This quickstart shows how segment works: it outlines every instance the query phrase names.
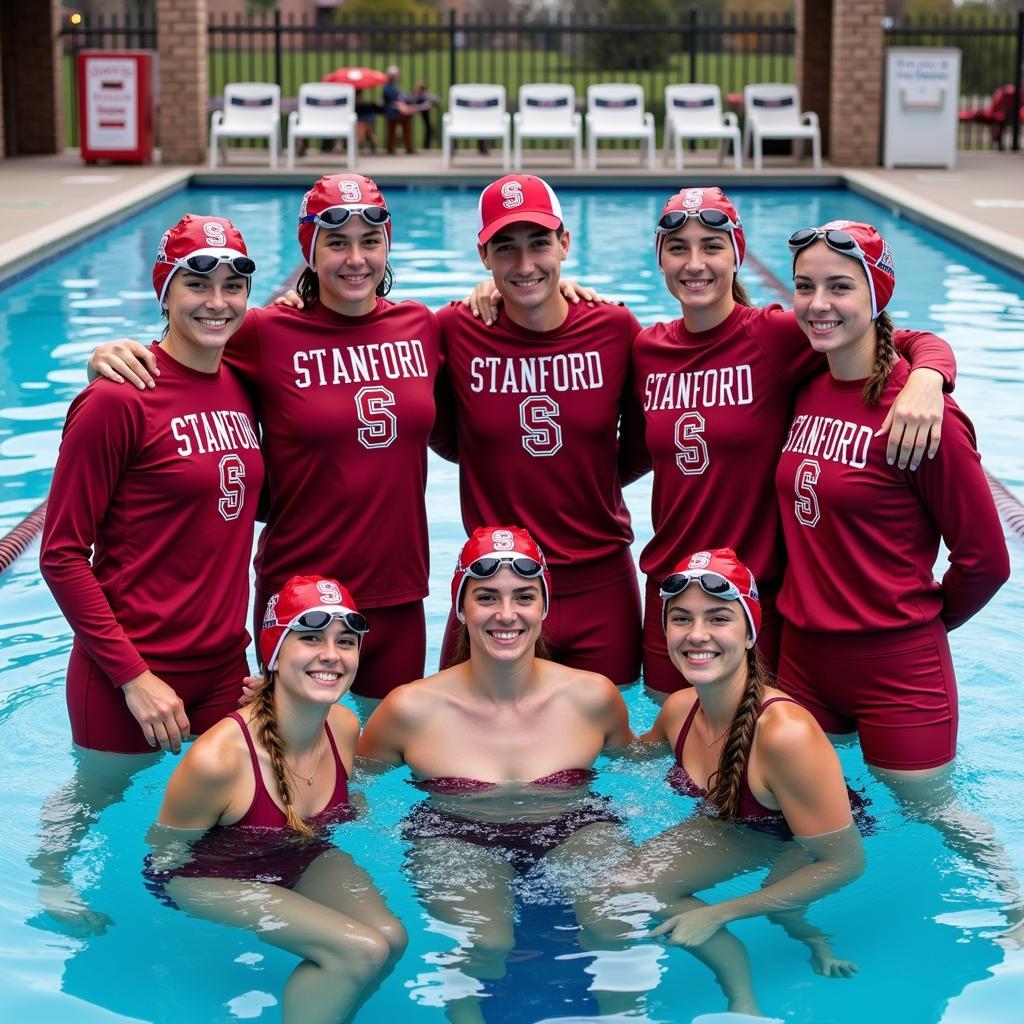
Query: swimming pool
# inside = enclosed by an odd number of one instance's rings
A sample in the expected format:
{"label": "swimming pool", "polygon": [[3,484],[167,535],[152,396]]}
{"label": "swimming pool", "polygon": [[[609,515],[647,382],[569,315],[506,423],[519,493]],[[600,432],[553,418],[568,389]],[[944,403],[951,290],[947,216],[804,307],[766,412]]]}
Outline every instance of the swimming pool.
{"label": "swimming pool", "polygon": [[[5,1021],[277,1021],[277,1000],[294,960],[241,932],[188,918],[157,903],[141,885],[145,830],[155,815],[172,759],[140,773],[122,800],[105,812],[74,860],[75,884],[112,923],[101,936],[76,936],[39,910],[31,861],[39,856],[39,809],[72,775],[73,763],[63,701],[63,678],[71,635],[38,575],[33,548],[0,584],[0,802],[6,835],[0,847],[0,1007]],[[861,967],[854,980],[828,980],[811,973],[804,948],[762,918],[731,926],[748,949],[761,1008],[788,1021],[845,1023],[870,1018],[919,1023],[1017,1020],[1024,989],[1024,954],[997,945],[999,893],[991,872],[944,846],[933,827],[908,820],[851,749],[841,751],[846,776],[869,795],[875,831],[866,840],[868,870],[857,883],[814,906],[807,917],[835,938],[836,951]],[[84,359],[95,343],[127,333],[148,339],[160,328],[148,275],[161,231],[188,209],[230,216],[261,263],[253,302],[259,302],[297,263],[294,190],[239,190],[177,194],[0,291],[0,530],[7,529],[45,497],[66,405],[84,382]],[[987,468],[1019,495],[1024,495],[1024,458],[1020,443],[1024,403],[1024,281],[847,192],[737,191],[751,254],[781,280],[790,272],[785,240],[792,228],[842,215],[874,221],[893,244],[900,278],[892,310],[898,325],[932,328],[953,342],[961,368],[956,396],[975,422]],[[487,1021],[581,1020],[599,1013],[591,983],[638,994],[619,1008],[624,1020],[681,1021],[725,1007],[712,973],[686,953],[639,942],[629,954],[584,952],[577,947],[572,918],[543,871],[520,881],[520,936],[505,979],[489,987],[483,1013]],[[961,732],[955,783],[964,807],[992,825],[1009,869],[1024,877],[1024,714],[1019,710],[1024,544],[1010,540],[1014,575],[994,603],[952,637],[961,690]],[[453,930],[425,918],[401,869],[404,847],[394,828],[412,799],[401,772],[369,781],[364,790],[373,813],[341,831],[337,841],[373,873],[410,931],[410,949],[359,1018],[442,1022],[444,1001],[466,985],[452,961]],[[663,198],[660,192],[562,190],[560,194],[574,246],[565,272],[626,301],[644,324],[677,314],[655,268],[650,234]],[[439,305],[481,279],[475,250],[476,192],[389,189],[395,223],[396,295]],[[598,789],[614,798],[635,840],[647,838],[682,818],[691,806],[662,783],[667,761],[638,766],[617,761],[603,764]],[[461,536],[454,466],[432,459],[429,492],[432,556],[428,665],[435,665],[447,604],[449,574]],[[626,490],[640,545],[649,537],[649,478]],[[756,303],[777,299],[769,278],[747,269],[742,275]],[[653,719],[654,708],[635,687],[627,696],[636,729]],[[713,889],[712,901],[750,889],[761,876],[748,876]]]}

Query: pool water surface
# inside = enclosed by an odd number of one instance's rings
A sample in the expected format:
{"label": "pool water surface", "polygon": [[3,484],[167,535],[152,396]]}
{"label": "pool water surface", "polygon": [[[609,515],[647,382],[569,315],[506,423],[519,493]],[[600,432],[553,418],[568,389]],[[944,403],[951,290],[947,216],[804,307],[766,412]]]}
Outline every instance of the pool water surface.
{"label": "pool water surface", "polygon": [[[958,844],[946,845],[935,827],[908,815],[865,768],[855,745],[839,751],[847,779],[871,801],[866,872],[857,882],[812,906],[806,915],[859,970],[852,979],[825,979],[812,972],[805,948],[762,917],[729,926],[747,948],[758,1002],[765,1014],[790,1021],[841,1024],[869,1019],[915,1024],[1017,1021],[1024,993],[1024,960],[1002,911],[1024,869],[1024,660],[1019,628],[1024,615],[1024,543],[1010,534],[1011,580],[991,604],[951,637],[960,690],[960,737],[954,784],[965,826]],[[144,839],[175,761],[169,756],[138,774],[121,800],[103,812],[72,860],[73,884],[107,927],[92,935],[54,920],[39,906],[35,868],[60,836],[40,833],[40,811],[73,777],[74,762],[62,688],[72,635],[40,578],[35,546],[0,581],[0,1017],[21,1022],[203,1021],[280,1020],[280,992],[296,960],[241,931],[189,918],[158,903],[143,886]],[[187,210],[231,217],[260,265],[251,301],[260,303],[300,260],[294,230],[299,194],[289,188],[182,191],[0,289],[0,532],[5,532],[46,497],[67,404],[85,383],[84,361],[95,344],[118,336],[157,337],[161,325],[149,278],[160,233]],[[772,278],[789,279],[788,236],[795,228],[840,217],[874,222],[893,246],[899,282],[891,309],[896,325],[933,330],[953,343],[960,368],[956,396],[975,424],[985,466],[1018,497],[1024,496],[1024,280],[849,192],[736,190],[754,266],[740,274],[756,304],[779,300]],[[583,950],[556,873],[542,867],[517,881],[518,931],[506,978],[481,990],[484,1020],[507,1022],[622,1020],[681,1022],[726,1008],[712,973],[691,955],[638,938],[628,950]],[[338,829],[334,840],[372,874],[410,933],[410,949],[358,1016],[359,1021],[442,1022],[446,1002],[477,984],[458,971],[456,930],[427,916],[412,893],[397,825],[419,794],[398,770],[359,785],[371,813]],[[628,304],[644,325],[679,314],[655,267],[652,229],[664,198],[660,192],[563,190],[560,194],[573,245],[564,272]],[[395,224],[393,298],[416,298],[435,308],[470,289],[483,275],[475,250],[476,193],[392,188],[387,193]],[[694,805],[665,786],[666,758],[642,764],[603,759],[595,789],[610,797],[635,842],[656,835],[688,815]],[[455,468],[431,456],[428,491],[432,568],[428,616],[428,671],[436,665],[448,603],[450,571],[462,537]],[[650,477],[626,489],[640,549],[649,537]],[[638,686],[626,692],[634,730],[645,729],[657,711]],[[702,896],[712,902],[748,891],[763,881],[764,871],[722,883]]]}

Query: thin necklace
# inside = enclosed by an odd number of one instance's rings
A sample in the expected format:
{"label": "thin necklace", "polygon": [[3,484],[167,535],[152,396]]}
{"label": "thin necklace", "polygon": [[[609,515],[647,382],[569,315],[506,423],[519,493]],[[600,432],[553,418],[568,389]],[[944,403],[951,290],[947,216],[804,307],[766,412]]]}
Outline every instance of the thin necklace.
{"label": "thin necklace", "polygon": [[[709,742],[705,743],[706,749],[710,749],[728,734],[732,725],[731,721],[728,727],[716,738]],[[707,716],[702,707],[700,712],[704,715],[705,721],[709,721]]]}
{"label": "thin necklace", "polygon": [[305,782],[308,786],[312,786],[314,777],[319,766],[322,756],[324,747],[323,736],[321,736],[318,748],[318,754],[312,771],[308,777],[304,776],[299,773],[289,765],[288,760],[282,757],[286,770],[296,778]]}

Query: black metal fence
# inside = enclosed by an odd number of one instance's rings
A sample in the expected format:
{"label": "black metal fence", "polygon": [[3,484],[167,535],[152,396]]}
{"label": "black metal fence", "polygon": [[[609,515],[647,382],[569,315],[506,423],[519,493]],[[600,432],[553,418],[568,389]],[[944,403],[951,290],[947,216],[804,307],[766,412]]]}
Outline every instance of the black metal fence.
{"label": "black metal fence", "polygon": [[[790,16],[740,15],[725,17],[693,7],[662,23],[622,24],[583,15],[520,24],[496,17],[436,17],[418,20],[384,18],[371,22],[284,17],[277,11],[250,18],[226,18],[209,21],[209,88],[211,99],[219,96],[228,81],[278,82],[285,97],[295,97],[302,82],[316,81],[337,67],[399,65],[405,90],[424,82],[428,90],[443,97],[449,85],[468,82],[504,83],[512,106],[521,83],[548,81],[572,84],[583,97],[587,85],[601,81],[638,81],[645,89],[648,109],[662,120],[664,87],[674,82],[705,82],[719,85],[726,101],[735,103],[745,83],[794,81],[794,26]],[[963,50],[961,109],[981,111],[982,121],[964,121],[960,144],[973,149],[1001,145],[1009,133],[1016,149],[1020,127],[1011,120],[1003,130],[983,120],[996,88],[1015,85],[1019,97],[1024,24],[1024,9],[1018,17],[978,16],[891,22],[886,25],[886,45],[955,46]],[[69,145],[77,145],[78,135],[74,55],[82,48],[156,48],[156,25],[138,19],[99,19],[93,24],[65,27],[65,113]]]}

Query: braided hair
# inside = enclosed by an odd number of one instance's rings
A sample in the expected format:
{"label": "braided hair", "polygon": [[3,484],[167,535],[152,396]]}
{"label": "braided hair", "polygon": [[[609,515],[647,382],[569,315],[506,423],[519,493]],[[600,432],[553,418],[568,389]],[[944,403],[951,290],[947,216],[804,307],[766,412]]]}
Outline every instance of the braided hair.
{"label": "braided hair", "polygon": [[880,401],[897,355],[893,339],[893,323],[888,314],[882,311],[875,320],[876,346],[875,359],[872,374],[865,383],[861,395],[862,400],[866,405],[877,406]]}
{"label": "braided hair", "polygon": [[747,651],[747,680],[743,695],[729,728],[718,766],[708,782],[708,799],[724,820],[734,820],[738,814],[743,781],[765,690],[772,681],[771,675],[755,645]]}
{"label": "braided hair", "polygon": [[303,836],[313,836],[311,828],[296,811],[293,804],[293,795],[286,768],[284,744],[278,730],[274,700],[274,685],[276,673],[264,670],[264,684],[254,701],[252,722],[256,729],[258,739],[269,755],[278,789],[285,812],[288,826]]}

